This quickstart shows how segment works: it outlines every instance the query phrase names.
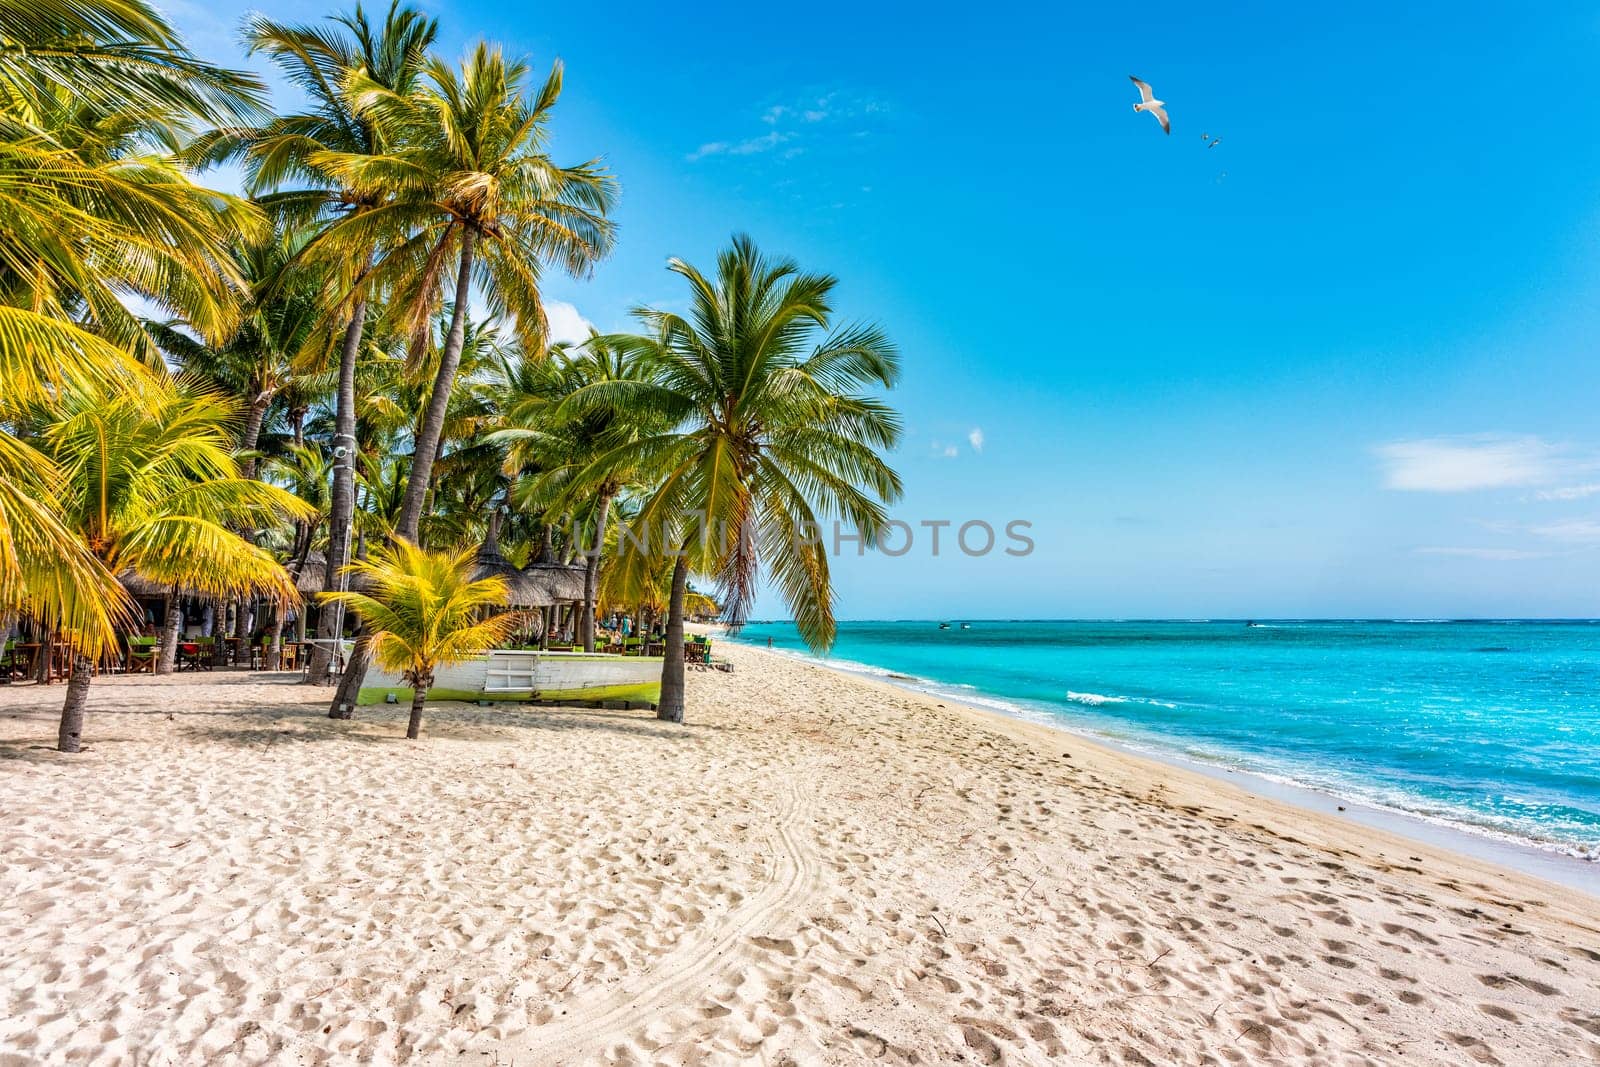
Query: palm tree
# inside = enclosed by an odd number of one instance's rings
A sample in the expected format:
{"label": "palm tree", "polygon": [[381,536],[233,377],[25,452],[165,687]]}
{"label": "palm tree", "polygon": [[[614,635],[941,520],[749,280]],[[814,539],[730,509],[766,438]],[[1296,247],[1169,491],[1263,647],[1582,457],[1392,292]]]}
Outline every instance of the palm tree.
{"label": "palm tree", "polygon": [[746,618],[763,562],[809,646],[829,648],[836,633],[828,561],[820,533],[822,521],[836,518],[852,526],[870,546],[886,519],[884,504],[898,498],[902,483],[880,454],[899,442],[898,415],[867,390],[893,388],[899,363],[889,338],[875,325],[832,326],[831,298],[837,280],[830,275],[802,273],[792,260],[767,260],[744,235],[719,257],[715,279],[676,258],[668,266],[691,286],[689,314],[638,311],[650,332],[630,342],[649,351],[656,370],[652,382],[599,382],[580,391],[573,402],[653,412],[672,428],[616,448],[595,461],[586,477],[597,480],[610,471],[636,467],[654,472],[654,489],[638,510],[638,530],[650,539],[649,553],[628,545],[620,563],[632,586],[644,587],[653,564],[665,555],[673,559],[659,719],[683,720],[683,611],[690,569],[715,578],[726,619],[737,626]]}
{"label": "palm tree", "polygon": [[[333,447],[336,460],[328,556],[327,589],[336,589],[338,571],[344,566],[354,520],[357,418],[356,372],[372,289],[371,267],[387,234],[398,232],[384,221],[394,193],[391,185],[370,180],[357,190],[324,165],[328,159],[383,158],[391,147],[373,121],[358,108],[349,90],[352,80],[409,95],[437,32],[437,22],[394,0],[380,28],[373,25],[359,5],[352,14],[331,17],[333,28],[285,25],[256,15],[247,20],[244,34],[252,52],[266,53],[310,101],[307,111],[278,116],[263,125],[220,132],[199,150],[208,160],[244,155],[251,189],[266,207],[295,225],[325,227],[305,247],[302,257],[329,269],[334,278],[330,317],[342,324]],[[327,676],[335,615],[324,611],[308,677],[318,683]]]}
{"label": "palm tree", "polygon": [[141,0],[0,0],[0,107],[8,111],[40,90],[65,93],[98,106],[133,112],[180,112],[210,121],[247,121],[261,115],[264,87],[253,75],[221,69],[196,60],[158,10]]}
{"label": "palm tree", "polygon": [[[459,71],[436,59],[428,61],[424,85],[409,93],[357,78],[359,108],[396,148],[388,156],[324,156],[320,163],[352,189],[368,195],[400,188],[376,229],[387,235],[404,235],[373,270],[373,284],[399,295],[411,328],[413,363],[425,349],[430,317],[444,295],[444,283],[454,263],[450,325],[415,440],[405,493],[395,525],[396,536],[416,541],[464,342],[473,277],[481,274],[492,312],[513,318],[524,351],[542,351],[545,320],[538,287],[542,263],[554,259],[573,275],[585,274],[609,251],[614,230],[606,216],[614,198],[614,182],[596,161],[561,168],[547,156],[548,124],[563,83],[559,61],[533,98],[525,92],[530,68],[522,62],[507,63],[501,52],[481,43],[464,60]],[[365,673],[367,648],[359,643],[330,705],[330,718],[347,716]],[[329,243],[361,247],[373,239],[371,220],[353,220],[328,232]]]}
{"label": "palm tree", "polygon": [[294,240],[280,229],[267,239],[233,249],[240,275],[248,283],[248,294],[238,326],[221,344],[209,345],[177,321],[153,324],[150,331],[163,352],[186,374],[205,383],[209,387],[237,397],[246,412],[238,443],[240,470],[245,477],[255,477],[258,463],[257,449],[269,409],[281,391],[291,387],[302,372],[322,363],[330,344],[326,333],[318,329],[322,314],[315,277],[294,261]]}
{"label": "palm tree", "polygon": [[472,579],[473,549],[453,553],[425,551],[408,540],[396,538],[392,546],[380,546],[369,560],[352,563],[348,571],[370,583],[372,594],[353,592],[323,594],[324,602],[343,602],[360,616],[372,637],[373,654],[380,667],[399,674],[414,690],[406,737],[413,740],[419,737],[425,700],[439,666],[460,662],[490,649],[510,635],[524,618],[520,612],[486,613],[505,602],[507,591],[503,578]]}
{"label": "palm tree", "polygon": [[39,620],[46,629],[72,633],[82,648],[94,655],[115,641],[115,624],[130,608],[125,593],[112,574],[78,537],[53,506],[66,492],[66,476],[49,455],[9,432],[52,404],[58,396],[98,386],[144,380],[146,375],[126,354],[80,328],[30,311],[0,304],[0,613],[29,615]]}
{"label": "palm tree", "polygon": [[[96,559],[111,573],[131,570],[151,581],[221,598],[264,592],[286,601],[296,598],[291,580],[271,555],[238,536],[233,529],[307,515],[309,509],[286,491],[240,475],[233,454],[233,404],[226,397],[189,390],[182,381],[152,379],[137,391],[71,393],[54,403],[50,419],[40,430],[41,445],[63,472],[61,512]],[[76,652],[59,730],[58,747],[65,752],[78,752],[93,664],[89,647],[74,634],[65,634]]]}
{"label": "palm tree", "polygon": [[553,346],[550,358],[534,362],[523,360],[506,368],[498,385],[503,390],[501,427],[484,438],[488,443],[505,444],[507,472],[523,472],[512,493],[512,501],[524,509],[581,514],[586,519],[582,550],[585,561],[585,598],[580,630],[585,651],[594,652],[594,620],[602,558],[612,505],[634,473],[612,464],[594,482],[585,478],[595,460],[664,427],[652,423],[652,411],[569,402],[589,387],[608,382],[647,381],[652,371],[647,352],[638,346],[594,334],[579,347]]}
{"label": "palm tree", "polygon": [[[437,59],[428,61],[420,87],[410,93],[358,75],[353,84],[359,112],[383,133],[392,150],[386,154],[325,155],[319,163],[360,196],[397,192],[380,222],[388,233],[405,235],[373,269],[374,283],[399,295],[411,328],[414,354],[422,351],[449,273],[450,325],[416,438],[409,482],[396,529],[400,537],[415,540],[463,346],[474,275],[481,275],[493,313],[513,319],[524,351],[542,351],[544,320],[539,290],[541,264],[553,259],[574,275],[586,274],[610,249],[613,228],[606,217],[614,197],[614,183],[595,161],[568,167],[556,166],[546,154],[549,121],[562,87],[562,67],[558,62],[534,97],[527,96],[528,65],[507,61],[499,50],[480,43],[457,69]],[[373,226],[363,218],[329,230],[327,242],[361,247],[370,242]]]}
{"label": "palm tree", "polygon": [[42,81],[27,98],[14,97],[0,108],[0,301],[87,325],[115,344],[134,350],[157,368],[161,361],[138,319],[121,300],[132,292],[188,321],[207,338],[218,341],[233,328],[244,283],[231,258],[231,247],[261,231],[262,215],[250,202],[196,185],[174,154],[191,117],[176,113],[126,112]]}

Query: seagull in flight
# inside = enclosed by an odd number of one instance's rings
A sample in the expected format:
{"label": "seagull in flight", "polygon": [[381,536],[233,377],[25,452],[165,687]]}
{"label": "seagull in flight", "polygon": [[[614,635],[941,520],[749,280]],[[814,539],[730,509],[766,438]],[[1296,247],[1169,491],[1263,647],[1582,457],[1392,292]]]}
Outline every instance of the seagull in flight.
{"label": "seagull in flight", "polygon": [[1220,137],[1213,138],[1207,133],[1203,133],[1202,136],[1206,142],[1206,148],[1213,148],[1220,143],[1221,139]]}
{"label": "seagull in flight", "polygon": [[1133,105],[1134,112],[1148,112],[1156,117],[1165,132],[1170,136],[1170,122],[1162,100],[1156,99],[1150,85],[1136,77],[1130,75],[1130,79],[1138,88],[1141,95],[1141,102]]}

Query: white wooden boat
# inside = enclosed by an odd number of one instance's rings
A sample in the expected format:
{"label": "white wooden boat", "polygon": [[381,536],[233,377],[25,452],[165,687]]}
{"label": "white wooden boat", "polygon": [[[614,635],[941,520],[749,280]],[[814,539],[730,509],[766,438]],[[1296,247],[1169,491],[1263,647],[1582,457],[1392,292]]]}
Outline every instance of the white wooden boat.
{"label": "white wooden boat", "polygon": [[[627,656],[599,653],[496,650],[468,661],[438,668],[429,700],[559,701],[579,703],[624,702],[653,706],[659,701],[662,658]],[[398,677],[373,667],[368,673],[357,702],[364,705],[393,700],[409,704],[413,691]]]}

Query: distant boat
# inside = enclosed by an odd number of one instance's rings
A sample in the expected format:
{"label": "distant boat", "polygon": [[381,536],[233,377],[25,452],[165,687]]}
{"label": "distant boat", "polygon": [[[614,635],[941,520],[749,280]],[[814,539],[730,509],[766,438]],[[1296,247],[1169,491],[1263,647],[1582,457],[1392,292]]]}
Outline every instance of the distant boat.
{"label": "distant boat", "polygon": [[960,629],[967,630],[971,628],[970,622],[969,624],[964,622],[960,624]]}
{"label": "distant boat", "polygon": [[1258,623],[1252,620],[1253,621],[1247,621],[1246,628],[1260,628],[1261,624]]}
{"label": "distant boat", "polygon": [[940,630],[946,630],[950,629],[950,624],[947,622],[942,622],[938,625]]}

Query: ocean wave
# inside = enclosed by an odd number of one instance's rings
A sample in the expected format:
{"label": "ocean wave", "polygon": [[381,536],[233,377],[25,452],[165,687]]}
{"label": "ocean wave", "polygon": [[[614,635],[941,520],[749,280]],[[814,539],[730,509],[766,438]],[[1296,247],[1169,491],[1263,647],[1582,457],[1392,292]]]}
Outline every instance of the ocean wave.
{"label": "ocean wave", "polygon": [[1065,698],[1069,701],[1089,706],[1099,706],[1107,704],[1115,704],[1124,703],[1129,699],[1125,697],[1105,695],[1093,693],[1068,691]]}
{"label": "ocean wave", "polygon": [[1170,709],[1179,708],[1178,703],[1146,697],[1101,694],[1090,692],[1078,692],[1068,690],[1065,696],[1065,701],[1091,707],[1130,703]]}

